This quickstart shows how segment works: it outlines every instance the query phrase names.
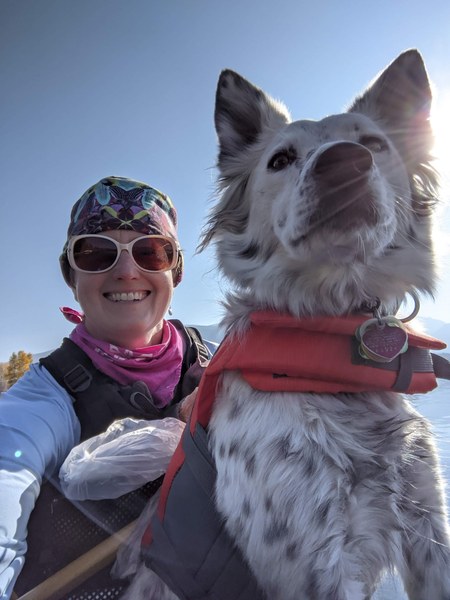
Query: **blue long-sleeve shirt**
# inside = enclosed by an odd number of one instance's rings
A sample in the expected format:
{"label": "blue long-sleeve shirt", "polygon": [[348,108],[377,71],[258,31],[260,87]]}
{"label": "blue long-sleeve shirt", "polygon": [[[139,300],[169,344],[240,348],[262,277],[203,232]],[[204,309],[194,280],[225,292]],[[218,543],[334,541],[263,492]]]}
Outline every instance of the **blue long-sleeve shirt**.
{"label": "blue long-sleeve shirt", "polygon": [[43,366],[34,364],[20,380],[6,392],[0,395],[0,600],[9,600],[16,580],[24,564],[26,549],[27,524],[39,493],[42,480],[44,476],[48,477],[57,472],[70,451],[80,440],[80,425],[73,408],[71,397],[54,379]]}

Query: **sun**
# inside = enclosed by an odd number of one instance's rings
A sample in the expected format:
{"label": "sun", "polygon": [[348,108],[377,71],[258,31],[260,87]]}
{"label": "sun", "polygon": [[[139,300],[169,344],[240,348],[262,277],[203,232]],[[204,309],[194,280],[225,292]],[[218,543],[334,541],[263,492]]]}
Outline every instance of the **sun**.
{"label": "sun", "polygon": [[440,266],[440,281],[437,296],[443,298],[448,297],[448,289],[450,278],[450,88],[446,87],[434,93],[431,117],[431,121],[435,139],[433,154],[436,158],[436,167],[439,174],[440,185],[439,196],[440,201],[436,209],[434,236],[434,245],[437,261]]}
{"label": "sun", "polygon": [[437,167],[441,175],[441,183],[445,190],[447,196],[450,190],[450,88],[444,91],[440,91],[433,101],[433,106],[431,116],[431,123],[433,128],[435,139],[433,154],[436,157]]}

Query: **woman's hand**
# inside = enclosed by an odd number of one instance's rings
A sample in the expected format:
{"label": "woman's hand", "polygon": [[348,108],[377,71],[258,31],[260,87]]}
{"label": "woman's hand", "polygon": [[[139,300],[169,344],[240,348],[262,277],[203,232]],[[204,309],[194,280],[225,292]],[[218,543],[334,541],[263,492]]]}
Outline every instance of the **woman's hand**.
{"label": "woman's hand", "polygon": [[191,414],[198,391],[198,386],[187,396],[181,401],[179,409],[179,419],[185,422],[188,421]]}

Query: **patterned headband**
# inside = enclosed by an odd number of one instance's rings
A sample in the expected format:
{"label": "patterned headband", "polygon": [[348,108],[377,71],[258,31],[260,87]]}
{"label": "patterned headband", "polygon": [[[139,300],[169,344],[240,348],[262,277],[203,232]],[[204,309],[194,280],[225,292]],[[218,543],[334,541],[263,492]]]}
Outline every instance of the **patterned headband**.
{"label": "patterned headband", "polygon": [[109,177],[103,179],[88,189],[73,207],[68,232],[68,238],[77,235],[88,233],[94,234],[109,230],[132,230],[145,234],[153,234],[168,235],[177,240],[176,226],[177,220],[176,211],[169,197],[157,190],[144,183],[121,177]]}

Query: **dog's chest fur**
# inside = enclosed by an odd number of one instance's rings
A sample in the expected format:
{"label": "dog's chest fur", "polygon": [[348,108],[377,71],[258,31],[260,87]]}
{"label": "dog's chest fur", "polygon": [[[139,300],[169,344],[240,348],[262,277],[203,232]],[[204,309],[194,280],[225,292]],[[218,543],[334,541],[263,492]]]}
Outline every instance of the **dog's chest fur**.
{"label": "dog's chest fur", "polygon": [[[332,598],[337,597],[336,582],[352,580],[356,597],[368,597],[376,581],[367,581],[367,564],[371,564],[373,573],[380,572],[397,561],[401,546],[399,531],[404,529],[403,515],[406,503],[411,503],[408,512],[415,511],[410,489],[405,489],[405,473],[411,466],[411,456],[419,451],[430,454],[427,425],[399,394],[384,393],[326,395],[258,392],[252,389],[235,374],[226,374],[211,422],[211,442],[218,473],[217,486],[217,506],[226,518],[227,528],[247,558],[253,571],[270,598],[284,600],[297,598],[301,589],[307,598]],[[431,483],[425,476],[420,494],[426,494]],[[332,570],[333,578],[320,576]]]}

